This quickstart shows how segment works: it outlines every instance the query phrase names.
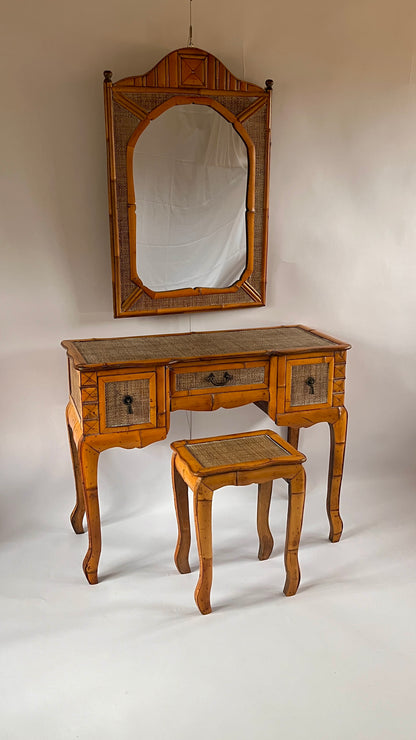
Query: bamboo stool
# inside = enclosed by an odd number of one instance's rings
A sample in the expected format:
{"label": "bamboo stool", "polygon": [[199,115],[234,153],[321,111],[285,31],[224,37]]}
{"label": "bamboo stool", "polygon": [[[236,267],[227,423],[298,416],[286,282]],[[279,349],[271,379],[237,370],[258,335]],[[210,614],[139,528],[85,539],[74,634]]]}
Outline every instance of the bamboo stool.
{"label": "bamboo stool", "polygon": [[203,615],[211,612],[210,595],[212,580],[212,505],[213,491],[224,486],[258,484],[257,528],[259,539],[258,559],[263,560],[269,558],[273,548],[273,539],[269,526],[269,512],[273,480],[284,477],[289,483],[289,496],[284,560],[286,570],[285,595],[290,596],[296,593],[300,580],[298,549],[302,526],[305,492],[305,475],[302,463],[306,460],[305,456],[274,432],[264,430],[211,438],[178,441],[171,444],[173,450],[172,463],[172,479],[178,527],[178,538],[174,559],[180,573],[189,573],[190,526],[188,502],[188,486],[194,491],[194,514],[200,566],[198,582],[194,593],[196,604]]}

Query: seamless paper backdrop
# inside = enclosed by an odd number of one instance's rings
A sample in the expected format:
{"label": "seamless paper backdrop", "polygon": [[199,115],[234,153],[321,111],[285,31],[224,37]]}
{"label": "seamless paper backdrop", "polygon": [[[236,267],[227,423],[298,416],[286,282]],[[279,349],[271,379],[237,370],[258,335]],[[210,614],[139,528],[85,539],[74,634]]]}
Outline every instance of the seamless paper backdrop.
{"label": "seamless paper backdrop", "polygon": [[[64,417],[67,394],[66,360],[59,343],[62,339],[303,323],[350,342],[346,402],[351,416],[345,475],[363,479],[388,473],[393,477],[414,474],[416,263],[415,11],[413,2],[378,0],[344,3],[298,1],[291,3],[245,0],[194,2],[194,43],[218,56],[236,75],[258,84],[274,78],[267,307],[261,309],[113,321],[108,220],[102,70],[111,68],[115,79],[148,71],[165,53],[187,43],[188,6],[161,0],[136,3],[99,1],[65,3],[42,0],[35,5],[9,4],[3,13],[1,49],[4,55],[1,173],[1,240],[3,257],[1,274],[2,474],[2,535],[9,538],[38,526],[62,526],[74,494]],[[208,414],[172,414],[170,439],[137,453],[114,450],[101,456],[100,479],[118,498],[121,509],[126,498],[151,506],[137,484],[143,475],[154,497],[170,506],[170,492],[160,486],[160,470],[169,466],[168,440],[185,436],[225,432],[258,427],[268,423],[254,407]],[[325,484],[328,432],[323,427],[302,434],[311,485]]]}

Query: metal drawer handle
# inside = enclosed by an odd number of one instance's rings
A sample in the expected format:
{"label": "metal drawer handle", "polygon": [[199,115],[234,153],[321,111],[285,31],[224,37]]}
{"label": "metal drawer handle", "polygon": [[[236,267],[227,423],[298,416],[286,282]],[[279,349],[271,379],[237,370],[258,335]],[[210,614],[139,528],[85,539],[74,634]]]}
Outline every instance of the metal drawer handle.
{"label": "metal drawer handle", "polygon": [[232,380],[233,380],[233,376],[226,371],[225,370],[222,380],[216,380],[213,372],[212,371],[206,379],[207,383],[208,382],[215,386],[223,386],[225,385]]}
{"label": "metal drawer handle", "polygon": [[133,414],[132,403],[133,403],[133,399],[130,395],[126,395],[123,399],[123,403],[128,406],[128,412],[129,414]]}
{"label": "metal drawer handle", "polygon": [[305,382],[309,387],[309,393],[313,395],[315,392],[314,390],[315,378],[311,376],[307,378]]}

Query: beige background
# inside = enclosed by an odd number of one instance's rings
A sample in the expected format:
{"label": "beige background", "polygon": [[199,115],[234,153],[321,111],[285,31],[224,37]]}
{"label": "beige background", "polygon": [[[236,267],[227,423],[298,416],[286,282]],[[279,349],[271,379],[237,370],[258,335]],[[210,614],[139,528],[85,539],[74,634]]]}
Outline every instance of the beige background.
{"label": "beige background", "polygon": [[[23,2],[3,3],[0,46],[2,58],[1,172],[1,352],[2,401],[0,539],[6,549],[2,567],[15,577],[12,605],[34,592],[38,568],[25,575],[31,562],[43,562],[45,582],[60,580],[52,565],[58,555],[48,538],[51,534],[76,587],[82,580],[79,564],[86,540],[72,545],[67,517],[74,495],[64,418],[67,395],[66,359],[59,344],[62,339],[303,323],[350,342],[346,402],[351,416],[345,479],[355,503],[349,517],[361,517],[360,501],[377,479],[385,479],[383,505],[374,493],[374,508],[387,523],[390,501],[412,522],[415,463],[416,347],[416,172],[415,3],[411,0],[291,0],[194,0],[194,43],[218,56],[235,75],[258,84],[274,78],[267,307],[260,309],[115,321],[112,317],[111,279],[102,80],[103,69],[112,69],[115,79],[148,71],[164,54],[187,43],[188,5],[186,0],[88,0]],[[99,473],[104,515],[119,523],[138,513],[137,526],[158,506],[171,514],[168,442],[192,432],[194,436],[260,427],[268,422],[255,407],[209,414],[173,414],[169,440],[137,452],[115,450],[102,454]],[[328,432],[323,425],[302,434],[302,447],[307,455],[310,498],[321,498],[326,476]],[[75,731],[47,733],[37,713],[36,737],[78,737]],[[47,539],[36,541],[35,554],[21,549],[36,534]],[[29,736],[18,726],[7,738]],[[371,724],[367,737],[382,737]],[[81,737],[108,737],[85,730]],[[189,583],[184,591],[192,609]],[[35,666],[38,646],[28,662]],[[147,737],[166,737],[161,731]],[[317,729],[313,737],[327,737]],[[394,732],[394,721],[384,737]]]}

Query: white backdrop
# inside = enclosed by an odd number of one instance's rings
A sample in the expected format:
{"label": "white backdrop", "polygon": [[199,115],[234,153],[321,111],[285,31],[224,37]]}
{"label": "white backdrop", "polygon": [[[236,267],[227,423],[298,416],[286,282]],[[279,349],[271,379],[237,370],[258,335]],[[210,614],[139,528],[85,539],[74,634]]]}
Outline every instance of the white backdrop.
{"label": "white backdrop", "polygon": [[[3,735],[8,740],[114,740],[164,740],[277,738],[305,740],[413,740],[416,735],[414,705],[415,524],[416,190],[415,0],[250,0],[194,0],[194,41],[220,58],[235,75],[258,84],[274,78],[268,289],[266,308],[191,315],[113,320],[112,307],[102,72],[111,68],[115,79],[148,71],[164,54],[187,43],[188,0],[39,0],[35,3],[3,2],[0,28],[2,63],[0,271],[1,328],[0,565],[0,712]],[[260,428],[268,421],[255,406],[209,413],[172,413],[169,439],[139,451],[111,450],[100,455],[99,476],[104,542],[98,586],[89,587],[81,571],[87,535],[75,536],[67,519],[75,498],[64,417],[68,389],[62,339],[276,325],[301,322],[350,342],[346,402],[351,415],[341,511],[346,525],[340,544],[328,544],[324,504],[329,434],[324,424],[301,433],[301,446],[307,455],[308,493],[300,555],[303,582],[293,600],[282,596],[285,486],[275,487],[270,518],[276,546],[270,561],[256,561],[255,487],[227,491],[215,499],[213,615],[201,617],[191,595],[198,575],[194,540],[191,551],[192,574],[177,575],[172,558],[176,532],[171,492],[169,440],[198,435]]]}
{"label": "white backdrop", "polygon": [[[7,59],[2,71],[1,238],[2,249],[1,290],[2,460],[1,537],[7,537],[45,523],[45,512],[59,528],[71,507],[74,493],[64,419],[67,396],[66,358],[59,344],[62,339],[303,323],[350,342],[346,401],[350,414],[346,476],[409,475],[415,472],[416,254],[416,177],[415,14],[412,0],[362,0],[351,3],[260,0],[194,1],[194,43],[218,56],[235,75],[262,85],[266,78],[274,78],[268,288],[266,308],[179,316],[113,320],[112,307],[102,80],[103,69],[112,69],[115,79],[148,71],[163,55],[187,42],[188,5],[185,0],[56,2],[41,0],[35,4],[11,4],[3,11],[1,48]],[[141,452],[111,451],[101,456],[100,484],[120,505],[130,497],[146,508],[148,498],[138,484],[144,478],[154,497],[170,502],[168,441]],[[262,426],[267,420],[253,407],[213,414],[193,414],[192,430],[195,435]],[[327,429],[318,427],[302,435],[302,446],[308,456],[309,485],[323,485],[326,475]],[[188,434],[190,416],[179,412],[173,415],[169,440]]]}

